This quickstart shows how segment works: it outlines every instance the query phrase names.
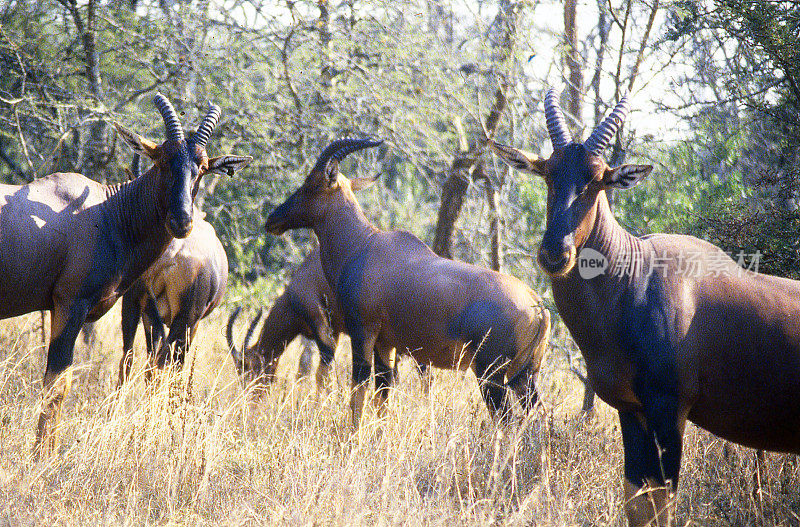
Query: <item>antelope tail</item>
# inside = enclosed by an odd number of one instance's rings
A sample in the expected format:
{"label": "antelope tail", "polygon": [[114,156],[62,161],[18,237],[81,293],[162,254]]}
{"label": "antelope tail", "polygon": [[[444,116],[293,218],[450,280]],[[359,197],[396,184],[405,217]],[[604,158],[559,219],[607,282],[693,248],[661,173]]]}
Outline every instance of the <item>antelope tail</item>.
{"label": "antelope tail", "polygon": [[[526,336],[522,338],[518,338],[520,342],[527,342],[527,346],[522,346],[515,357],[511,360],[506,371],[504,381],[506,385],[512,384],[526,371],[533,365],[537,367],[541,362],[548,344],[551,326],[549,311],[540,304],[536,307],[542,315],[538,319],[538,324],[531,318],[521,322],[516,329],[517,334]],[[534,325],[536,326],[536,333],[529,338]],[[524,323],[526,327],[520,327]]]}

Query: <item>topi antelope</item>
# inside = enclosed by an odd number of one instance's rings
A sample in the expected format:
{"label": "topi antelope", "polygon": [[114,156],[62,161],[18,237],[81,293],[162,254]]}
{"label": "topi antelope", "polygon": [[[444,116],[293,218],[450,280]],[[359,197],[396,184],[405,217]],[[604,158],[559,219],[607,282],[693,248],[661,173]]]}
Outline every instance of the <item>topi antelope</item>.
{"label": "topi antelope", "polygon": [[219,109],[213,105],[193,137],[187,141],[175,110],[163,95],[157,94],[154,100],[166,125],[166,142],[158,145],[115,124],[118,132],[134,151],[150,158],[156,165],[136,180],[117,185],[106,186],[75,173],[56,173],[22,186],[0,185],[0,318],[11,317],[38,310],[51,310],[51,336],[43,385],[43,404],[39,419],[34,450],[38,454],[55,448],[62,402],[70,387],[74,343],[83,323],[100,318],[162,253],[173,237],[187,237],[193,226],[193,201],[201,177],[208,172],[231,173],[249,163],[253,158],[240,156],[222,156],[209,159],[204,148],[219,117]]}
{"label": "topi antelope", "polygon": [[350,180],[339,173],[339,164],[347,154],[382,143],[368,139],[339,139],[327,146],[300,188],[270,214],[266,222],[266,231],[278,236],[289,229],[312,227],[319,239],[322,267],[343,315],[345,328],[351,339],[354,389],[351,404],[354,426],[359,426],[371,363],[375,366],[376,398],[381,404],[385,401],[390,380],[393,349],[412,355],[418,363],[444,368],[473,368],[491,414],[506,415],[508,389],[516,393],[524,405],[535,402],[536,394],[533,382],[548,343],[550,324],[549,314],[536,294],[516,278],[468,264],[440,258],[416,237],[405,231],[384,232],[371,225],[352,192],[376,181],[363,178]]}
{"label": "topi antelope", "polygon": [[238,306],[228,320],[226,338],[244,387],[257,380],[263,385],[273,380],[279,359],[288,344],[300,334],[316,342],[320,355],[320,362],[316,376],[317,388],[321,389],[328,374],[340,336],[344,331],[343,317],[333,301],[333,296],[322,269],[319,249],[315,249],[292,274],[292,278],[284,291],[276,300],[266,318],[256,345],[248,347],[249,340],[261,316],[261,311],[250,325],[246,334],[242,353],[237,350],[233,341],[233,325],[241,310]]}
{"label": "topi antelope", "polygon": [[[495,143],[491,147],[512,167],[543,177],[548,189],[546,229],[538,254],[539,264],[552,280],[553,295],[560,314],[585,357],[589,379],[600,398],[618,410],[624,447],[625,508],[629,523],[634,526],[671,524],[672,495],[678,484],[683,432],[687,419],[725,439],[755,448],[800,454],[800,282],[745,271],[717,247],[691,236],[658,234],[638,238],[626,232],[612,216],[605,189],[630,189],[651,172],[651,165],[608,166],[601,155],[627,114],[628,108],[626,96],[582,145],[571,140],[554,90],[545,97],[545,116],[554,151],[549,159]],[[605,265],[590,272],[580,266],[590,257]]]}
{"label": "topi antelope", "polygon": [[[174,357],[181,365],[194,337],[199,321],[209,315],[221,302],[226,289],[228,273],[227,256],[212,226],[203,219],[203,213],[195,207],[193,211],[194,227],[189,235],[182,239],[174,238],[161,255],[123,295],[121,312],[122,320],[123,352],[119,369],[119,384],[124,383],[129,374],[133,359],[133,344],[140,317],[144,326],[148,356],[151,366],[163,367],[174,351]],[[140,177],[140,155],[134,154],[132,178]],[[169,327],[169,335],[165,334],[164,323]]]}

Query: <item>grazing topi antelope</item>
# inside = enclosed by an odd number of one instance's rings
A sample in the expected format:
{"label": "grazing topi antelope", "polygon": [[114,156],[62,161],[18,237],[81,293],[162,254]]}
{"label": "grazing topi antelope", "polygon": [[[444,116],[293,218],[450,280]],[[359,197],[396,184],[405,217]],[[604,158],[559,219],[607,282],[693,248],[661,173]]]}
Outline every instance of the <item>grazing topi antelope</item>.
{"label": "grazing topi antelope", "polygon": [[[538,254],[539,265],[552,279],[553,295],[560,314],[585,357],[589,379],[600,398],[618,410],[624,447],[625,509],[631,526],[671,524],[671,496],[678,484],[683,432],[687,419],[725,439],[754,448],[800,454],[800,282],[746,271],[717,247],[691,236],[655,234],[639,238],[627,233],[612,216],[605,189],[630,189],[653,170],[651,165],[608,166],[601,155],[628,112],[626,96],[583,144],[571,141],[555,92],[551,90],[545,98],[545,116],[554,151],[549,159],[496,143],[491,145],[500,157],[514,168],[543,177],[548,189],[546,229]],[[582,265],[591,258],[598,266]]]}
{"label": "grazing topi antelope", "polygon": [[230,350],[239,373],[241,382],[245,386],[257,379],[262,383],[268,383],[273,379],[278,362],[287,345],[300,334],[314,341],[320,351],[320,362],[316,376],[317,388],[322,388],[329,371],[340,336],[344,331],[343,317],[337,307],[321,266],[319,249],[315,249],[292,274],[291,280],[282,294],[276,299],[265,320],[257,343],[251,347],[246,346],[261,316],[261,311],[250,325],[246,334],[242,353],[237,350],[233,341],[233,325],[241,310],[238,306],[229,318],[226,334]]}
{"label": "grazing topi antelope", "polygon": [[516,278],[472,265],[439,257],[417,238],[406,231],[384,232],[371,225],[352,192],[373,183],[374,179],[348,179],[339,173],[339,164],[347,154],[382,143],[369,139],[339,139],[327,146],[300,188],[270,214],[266,222],[267,231],[278,236],[290,229],[311,227],[319,239],[322,268],[342,313],[346,330],[351,339],[354,391],[351,403],[354,426],[359,426],[371,363],[375,365],[376,399],[383,403],[390,381],[393,350],[412,355],[418,363],[443,368],[473,368],[490,413],[505,415],[510,401],[506,396],[509,390],[515,392],[525,407],[536,400],[534,380],[547,346],[550,328],[549,314],[536,294]]}

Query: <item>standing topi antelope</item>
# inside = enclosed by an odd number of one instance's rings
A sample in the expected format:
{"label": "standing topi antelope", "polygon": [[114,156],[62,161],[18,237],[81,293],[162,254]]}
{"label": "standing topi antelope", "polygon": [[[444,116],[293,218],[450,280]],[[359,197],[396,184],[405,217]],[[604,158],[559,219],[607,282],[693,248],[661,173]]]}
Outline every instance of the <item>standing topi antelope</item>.
{"label": "standing topi antelope", "polygon": [[[625,510],[631,526],[671,524],[672,495],[678,484],[683,432],[687,419],[725,439],[755,448],[800,454],[800,282],[745,271],[717,247],[691,236],[658,234],[637,238],[621,228],[610,211],[605,189],[630,189],[653,170],[651,165],[608,166],[601,155],[628,112],[626,96],[583,144],[571,141],[556,95],[552,89],[545,98],[546,121],[554,152],[547,161],[527,152],[494,143],[492,148],[512,167],[544,177],[548,190],[546,229],[538,254],[539,264],[552,279],[553,295],[560,314],[584,355],[590,380],[599,397],[619,411],[625,457],[624,466]],[[588,257],[607,263],[606,271],[597,275],[575,265]]]}
{"label": "standing topi antelope", "polygon": [[243,354],[237,350],[233,341],[233,325],[242,308],[237,307],[229,319],[226,333],[228,344],[242,382],[245,386],[258,379],[263,385],[273,379],[280,357],[289,343],[301,334],[316,343],[320,353],[320,362],[316,376],[317,388],[321,389],[328,374],[340,336],[344,331],[343,317],[337,307],[322,268],[319,249],[315,249],[292,274],[292,278],[284,291],[275,301],[265,320],[257,344],[251,347],[246,346],[261,316],[261,311],[249,326],[243,345]]}
{"label": "standing topi antelope", "polygon": [[193,138],[187,141],[175,110],[163,95],[157,94],[154,100],[166,124],[166,142],[158,145],[115,124],[119,133],[135,152],[145,155],[156,163],[149,171],[135,180],[118,185],[106,186],[75,173],[56,173],[22,186],[0,185],[0,317],[5,318],[39,310],[51,310],[51,336],[43,385],[43,400],[34,449],[37,454],[55,448],[62,402],[70,387],[74,342],[83,323],[100,318],[128,288],[162,253],[173,237],[187,237],[193,226],[192,205],[200,179],[207,172],[231,173],[249,163],[252,157],[222,156],[209,159],[204,148],[219,117],[219,109],[212,105]]}
{"label": "standing topi antelope", "polygon": [[548,343],[550,320],[537,295],[517,279],[472,265],[440,258],[416,237],[405,231],[383,232],[367,220],[353,192],[372,183],[374,179],[348,179],[339,173],[339,164],[347,154],[382,143],[369,139],[339,139],[327,146],[300,188],[270,214],[266,222],[266,231],[279,235],[290,229],[311,227],[319,238],[322,267],[343,315],[345,328],[351,339],[354,393],[351,402],[354,426],[359,426],[371,363],[375,365],[376,399],[384,402],[391,377],[391,357],[394,349],[412,355],[418,363],[444,368],[473,368],[490,412],[505,415],[508,389],[514,391],[525,406],[536,399],[534,379]]}
{"label": "standing topi antelope", "polygon": [[[227,255],[211,224],[203,219],[204,213],[195,207],[193,211],[194,228],[186,238],[172,239],[162,254],[123,295],[121,312],[122,320],[123,351],[119,369],[119,384],[124,383],[129,374],[133,359],[133,344],[140,317],[143,323],[150,366],[162,368],[169,359],[174,358],[181,365],[197,330],[199,321],[209,315],[221,302],[226,289],[228,273]],[[134,154],[133,178],[141,176],[139,165],[140,155]],[[165,334],[164,323],[169,327],[169,334]]]}

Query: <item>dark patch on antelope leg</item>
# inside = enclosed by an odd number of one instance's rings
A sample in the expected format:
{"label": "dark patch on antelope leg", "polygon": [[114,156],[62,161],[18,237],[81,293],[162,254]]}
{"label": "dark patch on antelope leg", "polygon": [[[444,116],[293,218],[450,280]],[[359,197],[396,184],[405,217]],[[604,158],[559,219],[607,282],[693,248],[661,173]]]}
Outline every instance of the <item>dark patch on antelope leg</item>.
{"label": "dark patch on antelope leg", "polygon": [[[53,386],[57,379],[72,363],[75,342],[93,302],[83,299],[75,299],[69,309],[67,319],[58,335],[53,337],[49,346],[43,385],[43,395],[44,399],[37,429],[37,435],[34,447],[34,451],[37,457],[43,450],[51,450],[55,448],[56,438],[54,429],[57,427],[63,401],[69,391],[71,382],[69,378],[65,379],[65,384],[63,388]],[[52,314],[52,326],[57,327],[58,321],[55,317],[64,316],[58,313],[57,307]]]}
{"label": "dark patch on antelope leg", "polygon": [[320,362],[326,366],[328,366],[333,362],[335,354],[335,350],[330,346],[324,342],[321,338],[316,338],[315,341],[318,347],[320,354]]}
{"label": "dark patch on antelope leg", "polygon": [[166,353],[166,358],[182,367],[189,349],[192,329],[197,323],[202,314],[202,306],[197,305],[202,297],[198,297],[198,290],[201,286],[196,279],[195,282],[181,295],[178,313],[174,317],[171,323],[165,349]]}
{"label": "dark patch on antelope leg", "polygon": [[121,386],[126,381],[133,363],[133,350],[136,331],[140,321],[141,315],[141,296],[142,292],[139,286],[140,282],[136,282],[123,296],[121,310],[121,325],[123,344],[123,349],[119,367],[119,384]]}
{"label": "dark patch on antelope leg", "polygon": [[70,309],[68,318],[60,334],[52,340],[48,349],[46,373],[58,375],[71,365],[73,358],[73,354],[75,342],[89,310],[90,302],[86,300],[76,299],[73,303]]}
{"label": "dark patch on antelope leg", "polygon": [[370,366],[365,355],[366,351],[372,354],[373,350],[364,350],[366,336],[361,316],[359,299],[368,255],[366,250],[355,255],[342,269],[337,285],[337,297],[340,303],[345,324],[353,345],[352,359],[353,363],[353,383],[354,387],[369,380]]}
{"label": "dark patch on antelope leg", "polygon": [[[165,326],[158,312],[154,299],[148,295],[145,305],[144,314],[146,333],[150,333],[147,339],[147,349],[151,362],[161,368],[165,365],[165,357],[168,353],[168,349],[166,341],[166,333]],[[149,326],[149,331],[146,330]]]}
{"label": "dark patch on antelope leg", "polygon": [[[652,437],[645,428],[634,412],[620,412],[619,414],[624,450],[624,473],[626,479],[638,487],[644,486],[647,478],[657,476],[660,480],[660,472],[657,449]],[[663,483],[663,479],[658,482]]]}
{"label": "dark patch on antelope leg", "polygon": [[668,483],[677,489],[682,445],[682,433],[678,426],[679,388],[675,351],[669,342],[671,317],[664,311],[669,302],[664,302],[661,293],[663,286],[662,277],[657,273],[653,273],[639,292],[638,301],[623,314],[625,322],[621,326],[625,328],[623,342],[630,358],[636,366],[636,374],[633,380],[633,390],[642,404],[642,413],[646,421],[649,442],[653,445],[656,459],[649,459],[644,477],[653,479],[661,485]]}
{"label": "dark patch on antelope leg", "polygon": [[646,419],[659,448],[659,481],[668,485],[671,490],[677,489],[682,452],[682,433],[678,426],[678,397],[670,395],[653,395],[644,402]]}
{"label": "dark patch on antelope leg", "polygon": [[490,368],[485,366],[476,359],[475,366],[475,372],[478,379],[480,389],[486,403],[491,416],[493,417],[499,415],[503,417],[504,402],[506,395],[506,390],[502,383],[502,375],[495,374],[490,374]]}
{"label": "dark patch on antelope leg", "polygon": [[666,459],[669,455],[660,454],[660,442],[656,443],[656,438],[659,434],[647,429],[642,423],[644,417],[639,414],[621,411],[619,414],[624,446],[625,498],[624,506],[629,524],[634,527],[671,524],[670,488],[665,483],[665,474],[672,470],[668,467],[671,462]]}
{"label": "dark patch on antelope leg", "polygon": [[375,383],[375,398],[379,405],[380,411],[383,412],[389,392],[389,389],[392,384],[393,376],[393,372],[392,368],[384,363],[378,350],[378,346],[374,346]]}

